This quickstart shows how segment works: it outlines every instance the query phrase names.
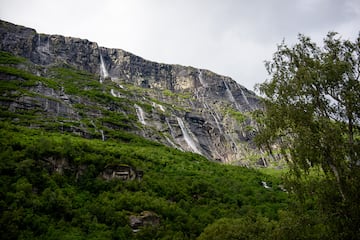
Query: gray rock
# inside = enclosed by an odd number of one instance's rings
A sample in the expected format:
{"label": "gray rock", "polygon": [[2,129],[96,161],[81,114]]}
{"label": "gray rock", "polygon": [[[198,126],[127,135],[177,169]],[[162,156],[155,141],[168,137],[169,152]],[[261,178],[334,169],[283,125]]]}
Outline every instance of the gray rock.
{"label": "gray rock", "polygon": [[[113,82],[120,86],[115,92],[119,92],[126,83],[145,89],[140,94],[135,92],[130,95],[114,95],[136,102],[154,106],[152,110],[143,108],[146,124],[133,123],[133,127],[127,130],[145,137],[180,149],[198,152],[211,160],[218,160],[224,162],[242,162],[248,156],[258,151],[251,143],[255,132],[247,130],[246,126],[253,125],[253,121],[248,120],[244,123],[239,123],[230,111],[245,113],[260,108],[259,99],[255,94],[228,77],[219,75],[207,70],[190,67],[152,62],[120,49],[111,49],[103,47],[99,47],[97,43],[82,39],[55,35],[39,34],[35,30],[5,22],[0,20],[0,49],[29,59],[33,63],[41,66],[46,69],[38,74],[48,77],[46,68],[51,66],[67,64],[78,69],[97,75],[105,84]],[[41,114],[61,117],[81,122],[81,117],[73,105],[77,103],[88,105],[101,105],[75,95],[68,95],[62,90],[55,90],[40,84],[30,89],[39,96],[22,96],[10,103],[5,103],[11,111],[22,109],[42,109]],[[102,108],[112,111],[136,115],[135,109],[123,109],[115,104],[110,103],[105,106],[101,104]],[[182,131],[177,120],[178,118],[183,119],[188,135],[195,146],[191,148]],[[76,127],[70,127],[71,131],[77,132],[84,136],[92,136],[84,124]],[[89,118],[96,119],[104,114],[95,108],[83,113]],[[102,125],[115,130],[119,127],[115,124],[106,122]],[[153,98],[163,105],[162,109],[157,105],[153,105]],[[108,91],[109,96],[115,96]]]}

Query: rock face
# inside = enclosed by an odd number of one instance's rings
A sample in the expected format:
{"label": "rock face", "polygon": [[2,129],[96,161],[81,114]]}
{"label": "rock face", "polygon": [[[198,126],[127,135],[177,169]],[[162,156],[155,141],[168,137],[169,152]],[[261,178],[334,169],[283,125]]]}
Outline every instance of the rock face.
{"label": "rock face", "polygon": [[122,165],[118,164],[116,165],[110,165],[106,166],[104,170],[101,175],[104,179],[109,180],[115,179],[128,180],[134,180],[136,179],[141,180],[143,173],[144,172],[136,170],[132,167],[127,165]]}
{"label": "rock face", "polygon": [[[51,69],[57,66],[70,66],[78,70],[84,71],[97,78],[108,96],[119,99],[126,99],[132,103],[125,108],[117,107],[111,103],[105,103],[104,109],[136,116],[138,120],[132,127],[127,130],[164,144],[184,150],[199,153],[210,159],[228,163],[238,162],[246,165],[248,157],[258,154],[252,143],[252,139],[256,126],[248,113],[259,108],[259,101],[256,95],[228,77],[219,75],[207,70],[177,65],[162,64],[146,60],[123,50],[100,47],[96,43],[86,40],[56,35],[39,34],[35,30],[5,22],[0,20],[0,49],[25,58],[38,67],[29,70],[33,73],[48,78],[52,78]],[[41,108],[46,115],[54,115],[59,116],[83,123],[84,115],[95,119],[103,116],[105,112],[94,110],[80,111],[73,106],[80,103],[100,105],[100,103],[91,103],[65,88],[55,89],[39,84],[31,90],[38,96],[20,97],[11,103],[1,103],[8,104],[12,111],[16,111],[20,108]],[[116,123],[102,122],[100,128],[117,129]],[[87,131],[84,127],[81,134],[87,136]],[[88,90],[89,86],[81,90]]]}
{"label": "rock face", "polygon": [[160,218],[156,213],[149,211],[144,211],[139,214],[141,215],[131,215],[129,218],[130,225],[134,233],[135,232],[139,232],[142,227],[151,226],[156,226],[160,224]]}

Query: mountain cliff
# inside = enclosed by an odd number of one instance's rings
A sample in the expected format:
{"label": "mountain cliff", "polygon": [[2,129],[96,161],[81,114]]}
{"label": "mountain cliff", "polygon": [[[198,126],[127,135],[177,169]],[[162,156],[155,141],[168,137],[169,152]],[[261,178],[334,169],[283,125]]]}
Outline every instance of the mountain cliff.
{"label": "mountain cliff", "polygon": [[0,73],[2,84],[0,103],[1,107],[1,118],[13,121],[26,126],[70,132],[89,138],[100,138],[104,140],[117,137],[117,131],[127,131],[175,148],[200,154],[211,160],[246,165],[257,163],[263,164],[260,153],[251,142],[257,126],[251,118],[251,112],[260,107],[257,96],[230,78],[216,74],[208,70],[190,67],[152,62],[120,49],[112,49],[98,46],[98,44],[87,40],[57,35],[41,34],[32,29],[0,21],[0,44],[2,64]]}

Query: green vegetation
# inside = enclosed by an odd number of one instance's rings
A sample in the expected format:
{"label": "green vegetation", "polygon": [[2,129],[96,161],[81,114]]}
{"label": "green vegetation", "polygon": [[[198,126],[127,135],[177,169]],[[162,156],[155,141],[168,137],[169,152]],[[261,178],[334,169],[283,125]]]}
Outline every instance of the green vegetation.
{"label": "green vegetation", "polygon": [[[145,139],[128,132],[137,120],[133,106],[137,102],[145,111],[152,112],[150,101],[135,102],[133,94],[138,89],[126,87],[120,91],[124,98],[113,97],[109,93],[111,85],[99,83],[98,76],[92,75],[64,64],[44,69],[29,62],[6,53],[0,53],[1,89],[2,102],[0,114],[0,210],[0,234],[2,239],[196,239],[204,230],[222,219],[262,219],[270,222],[279,220],[278,211],[288,206],[288,196],[278,188],[280,178],[270,176],[250,169],[213,163],[199,155],[179,151]],[[141,180],[122,180],[118,178],[106,181],[102,176],[108,166],[129,166],[144,173]],[[130,218],[145,213],[152,213],[154,223],[151,222],[139,227],[140,231],[134,233]],[[26,97],[27,107],[11,109],[8,104],[24,104],[18,99]],[[72,96],[72,103],[66,103],[55,95],[66,94]],[[31,72],[47,72],[47,77],[38,77]],[[265,181],[273,188],[265,190],[260,181]],[[100,128],[106,136],[106,141],[100,141],[101,137]],[[67,108],[64,115],[57,109],[61,106]],[[45,96],[35,90],[39,88],[43,89]],[[180,95],[173,95],[178,99],[187,97]],[[83,134],[91,139],[82,138],[78,134]],[[53,105],[51,110],[44,109]],[[70,112],[75,108],[76,114]]]}
{"label": "green vegetation", "polygon": [[[265,222],[278,219],[278,210],[287,207],[287,194],[278,190],[279,179],[264,175],[255,171],[239,167],[222,165],[210,162],[199,155],[179,151],[141,138],[131,134],[120,132],[118,137],[104,142],[99,140],[90,140],[70,135],[55,133],[15,126],[9,123],[1,123],[0,137],[1,145],[0,165],[1,213],[0,223],[2,239],[126,239],[168,239],[171,235],[179,239],[194,239],[201,234],[208,225],[217,224],[217,219],[226,218],[241,222],[248,218],[256,218],[259,214]],[[101,173],[108,164],[125,164],[144,171],[143,180],[125,181],[117,179],[108,181],[101,178]],[[129,216],[139,214],[144,211],[155,212],[161,222],[157,225],[144,227],[137,233],[132,232],[129,221]],[[273,189],[266,189],[261,186],[263,179],[272,184]]]}
{"label": "green vegetation", "polygon": [[25,63],[27,60],[23,58],[15,56],[10,53],[2,51],[0,51],[0,64],[16,64]]}
{"label": "green vegetation", "polygon": [[[114,83],[99,84],[99,77],[65,64],[44,68],[5,52],[0,52],[0,103],[0,235],[3,239],[360,239],[359,175],[360,123],[359,74],[360,38],[354,43],[338,39],[331,32],[326,39],[324,48],[320,49],[306,37],[300,35],[300,43],[291,48],[281,44],[272,61],[266,64],[272,79],[258,87],[264,95],[265,112],[258,111],[251,113],[258,121],[260,132],[256,139],[258,145],[269,150],[269,156],[281,155],[288,164],[286,170],[265,169],[257,170],[211,162],[199,155],[174,149],[129,133],[128,130],[139,130],[134,104],[139,104],[147,113],[153,111],[150,99],[138,102],[134,93],[144,93],[148,90],[129,85],[118,90],[123,97],[113,97],[109,92]],[[180,109],[182,102],[191,100],[189,93],[179,94],[166,90],[156,94],[175,99],[179,106],[160,103],[169,108]],[[251,117],[226,108],[224,112],[241,123]],[[121,179],[126,168],[140,175],[132,179]],[[72,95],[71,100],[59,100],[67,94]],[[259,160],[259,155],[248,155],[254,161]],[[124,169],[118,172],[111,172],[110,167]],[[46,87],[42,96],[36,89]],[[107,141],[100,141],[103,132]],[[36,76],[46,72],[46,77]],[[138,220],[147,216],[145,221]]]}
{"label": "green vegetation", "polygon": [[264,102],[266,109],[263,118],[259,118],[262,128],[261,133],[257,137],[257,143],[272,151],[271,147],[276,146],[281,149],[282,156],[287,160],[290,171],[287,178],[288,189],[294,190],[294,206],[291,212],[287,212],[283,220],[287,226],[283,230],[281,234],[303,239],[360,239],[360,194],[360,167],[359,163],[360,149],[360,82],[359,78],[360,60],[360,34],[355,42],[341,40],[335,33],[329,33],[324,40],[324,47],[320,48],[307,37],[300,35],[298,44],[292,47],[281,44],[272,61],[267,63],[268,72],[271,76],[271,80],[260,85],[259,89],[265,96]]}
{"label": "green vegetation", "polygon": [[243,113],[233,109],[234,108],[227,108],[226,113],[230,114],[230,116],[231,116],[240,124],[244,122],[248,117]]}

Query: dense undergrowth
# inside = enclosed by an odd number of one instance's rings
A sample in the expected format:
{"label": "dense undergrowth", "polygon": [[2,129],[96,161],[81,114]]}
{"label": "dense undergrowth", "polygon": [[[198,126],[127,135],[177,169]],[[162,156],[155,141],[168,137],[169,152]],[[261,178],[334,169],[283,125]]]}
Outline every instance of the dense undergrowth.
{"label": "dense undergrowth", "polygon": [[[174,149],[129,133],[128,129],[137,130],[142,129],[136,122],[136,113],[132,106],[136,103],[145,108],[151,108],[150,104],[137,102],[133,92],[144,90],[129,85],[126,89],[116,88],[123,97],[114,97],[109,93],[115,83],[100,84],[97,76],[63,65],[44,67],[35,65],[26,60],[0,51],[0,142],[0,239],[231,239],[323,239],[331,236],[326,220],[314,207],[311,195],[305,204],[299,204],[282,187],[281,170],[261,171],[211,162],[199,155]],[[125,165],[144,172],[141,180],[104,179],[101,174],[108,165]],[[47,104],[60,105],[76,110],[77,114],[61,115],[61,111],[49,114],[44,109],[44,98]],[[136,229],[131,224],[131,216],[138,216],[150,212],[155,220]],[[73,103],[62,102],[51,94],[46,96],[35,90],[42,87],[42,92],[51,91],[55,94],[71,94]],[[234,112],[228,112],[240,122],[244,121],[244,115]],[[185,99],[185,96],[168,95],[177,99]],[[101,129],[107,138],[102,142]],[[312,185],[312,181],[297,184]],[[263,187],[264,181],[269,188]],[[30,104],[24,107],[20,104]]]}
{"label": "dense undergrowth", "polygon": [[[51,133],[38,129],[31,129],[15,126],[9,123],[1,123],[1,163],[0,167],[1,181],[1,231],[2,239],[164,239],[194,239],[204,231],[205,227],[222,218],[234,219],[261,216],[266,217],[266,221],[278,219],[278,210],[287,207],[287,194],[278,189],[279,179],[246,168],[222,165],[210,162],[199,155],[183,152],[125,133],[122,139],[104,141],[86,139],[66,134]],[[99,177],[106,165],[119,163],[130,165],[145,172],[142,180],[126,181],[118,179],[107,181]],[[144,211],[152,211],[159,216],[160,224],[143,228],[137,233],[133,233],[129,223],[129,215],[138,214]],[[65,160],[68,165],[61,174],[54,170],[48,159]],[[261,185],[261,181],[266,181],[273,188],[267,190]],[[81,166],[87,166],[80,176],[75,174]]]}

